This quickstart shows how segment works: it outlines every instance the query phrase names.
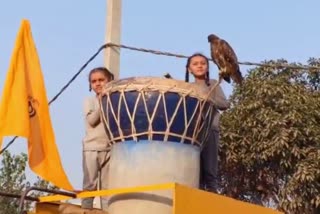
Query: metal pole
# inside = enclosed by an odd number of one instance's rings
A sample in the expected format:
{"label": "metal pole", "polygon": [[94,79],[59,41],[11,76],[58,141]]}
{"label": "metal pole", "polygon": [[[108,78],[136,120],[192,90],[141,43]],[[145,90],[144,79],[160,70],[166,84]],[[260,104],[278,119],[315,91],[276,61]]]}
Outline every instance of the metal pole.
{"label": "metal pole", "polygon": [[27,196],[29,192],[34,190],[42,192],[52,193],[54,194],[65,195],[71,197],[76,198],[76,193],[63,191],[59,190],[48,189],[37,187],[31,186],[33,187],[28,187],[22,194],[20,198],[19,207],[18,209],[20,214],[24,214],[26,212],[23,210],[24,206],[24,203],[25,199],[29,196]]}
{"label": "metal pole", "polygon": [[[106,43],[112,42],[110,43],[120,44],[121,34],[121,4],[122,6],[121,0],[107,0],[107,16],[106,39]],[[114,79],[119,79],[120,65],[120,48],[114,47],[107,47],[105,53],[105,65],[114,75]]]}

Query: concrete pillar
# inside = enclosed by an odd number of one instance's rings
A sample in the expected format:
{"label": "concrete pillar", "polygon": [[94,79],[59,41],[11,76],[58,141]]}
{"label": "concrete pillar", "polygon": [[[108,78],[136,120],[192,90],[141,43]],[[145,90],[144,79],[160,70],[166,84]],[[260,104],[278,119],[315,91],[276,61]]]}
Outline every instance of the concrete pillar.
{"label": "concrete pillar", "polygon": [[[121,12],[122,0],[107,0],[107,15],[106,40],[105,38],[106,42],[107,43],[111,42],[116,44],[120,44],[121,38]],[[108,47],[105,51],[105,65],[114,75],[114,79],[119,79],[120,65],[120,48],[114,47]]]}
{"label": "concrete pillar", "polygon": [[[196,146],[172,142],[146,141],[141,141],[137,142],[131,141],[119,143],[114,145],[111,152],[111,156],[109,174],[109,189],[141,186],[174,182],[196,188],[198,188],[199,184],[200,148]],[[157,191],[141,193],[115,195],[110,198],[108,212],[111,214],[172,214],[172,201],[173,195],[171,190]]]}

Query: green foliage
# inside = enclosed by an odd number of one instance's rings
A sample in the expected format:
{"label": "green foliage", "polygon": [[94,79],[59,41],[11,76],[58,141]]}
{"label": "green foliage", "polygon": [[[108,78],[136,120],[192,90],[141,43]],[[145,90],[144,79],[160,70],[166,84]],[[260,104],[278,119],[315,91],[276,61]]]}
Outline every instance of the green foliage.
{"label": "green foliage", "polygon": [[[320,84],[319,71],[296,70],[285,68],[277,68],[259,67],[250,71],[242,87],[236,87],[231,98],[231,108],[222,114],[221,129],[220,171],[222,176],[221,181],[224,194],[243,200],[274,207],[289,213],[313,213],[320,204],[320,93],[319,88]],[[310,59],[308,64],[320,66],[320,60]],[[287,63],[283,60],[266,62],[272,64]]]}
{"label": "green foliage", "polygon": [[[25,171],[27,158],[26,154],[16,155],[18,156],[12,156],[9,152],[5,151],[2,155],[2,164],[0,170],[0,191],[2,192],[16,194],[20,194],[28,184],[25,180],[26,180],[26,176],[24,172]],[[14,214],[17,213],[18,204],[17,200],[13,200],[12,198],[6,197],[0,197],[0,207],[1,213],[10,213]]]}
{"label": "green foliage", "polygon": [[[30,186],[30,183],[26,179],[26,175],[25,171],[27,162],[27,155],[23,153],[19,155],[13,155],[6,151],[0,156],[2,160],[0,166],[0,192],[13,194],[20,195],[26,188]],[[0,214],[4,213],[17,214],[19,205],[19,199],[14,198],[10,197],[6,197],[0,196]],[[32,185],[43,188],[55,189],[55,187],[43,180],[38,177],[36,182]],[[31,192],[30,196],[37,197],[44,194],[43,193]],[[28,211],[33,203],[27,202],[25,207]]]}

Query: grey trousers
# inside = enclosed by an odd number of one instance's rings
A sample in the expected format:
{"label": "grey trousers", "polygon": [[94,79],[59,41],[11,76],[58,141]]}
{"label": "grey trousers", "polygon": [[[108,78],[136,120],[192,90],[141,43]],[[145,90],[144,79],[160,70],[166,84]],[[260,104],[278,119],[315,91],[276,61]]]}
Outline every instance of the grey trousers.
{"label": "grey trousers", "polygon": [[[83,190],[89,190],[87,191],[97,190],[98,186],[98,181],[100,184],[100,189],[107,189],[107,183],[108,185],[107,177],[109,169],[110,151],[84,151],[83,154]],[[94,198],[84,198],[81,202],[82,208],[91,209],[93,208],[93,202]],[[102,205],[102,209],[106,211],[108,201],[107,197],[101,197]]]}
{"label": "grey trousers", "polygon": [[200,167],[200,188],[211,192],[216,192],[218,187],[218,161],[219,139],[219,132],[215,130],[211,130],[208,140],[206,144],[201,152]]}

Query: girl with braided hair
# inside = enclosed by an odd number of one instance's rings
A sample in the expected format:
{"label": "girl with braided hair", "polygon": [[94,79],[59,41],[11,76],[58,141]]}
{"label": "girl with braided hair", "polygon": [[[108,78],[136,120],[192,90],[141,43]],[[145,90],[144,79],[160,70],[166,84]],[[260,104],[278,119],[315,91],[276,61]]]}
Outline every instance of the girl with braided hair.
{"label": "girl with braided hair", "polygon": [[195,80],[195,84],[199,84],[205,87],[209,87],[216,86],[212,95],[216,109],[216,112],[214,112],[213,120],[213,124],[211,128],[209,133],[208,142],[205,142],[205,146],[201,152],[200,163],[200,188],[210,192],[216,193],[218,188],[218,159],[219,137],[219,122],[220,114],[219,110],[225,110],[229,107],[229,103],[226,98],[220,86],[219,85],[215,86],[218,80],[210,80],[209,73],[209,62],[208,58],[204,55],[200,53],[196,53],[188,58],[186,66],[185,81],[189,83],[189,74],[192,74]]}
{"label": "girl with braided hair", "polygon": [[[83,141],[83,189],[88,191],[97,190],[99,180],[100,182],[100,189],[107,189],[107,179],[109,164],[111,145],[100,117],[100,109],[99,100],[102,95],[102,91],[105,84],[113,79],[113,75],[106,67],[98,67],[91,70],[89,74],[89,90],[94,91],[95,95],[87,98],[84,101],[85,134]],[[84,198],[81,204],[83,209],[93,209],[93,198]],[[107,210],[107,198],[102,196],[102,209]]]}

